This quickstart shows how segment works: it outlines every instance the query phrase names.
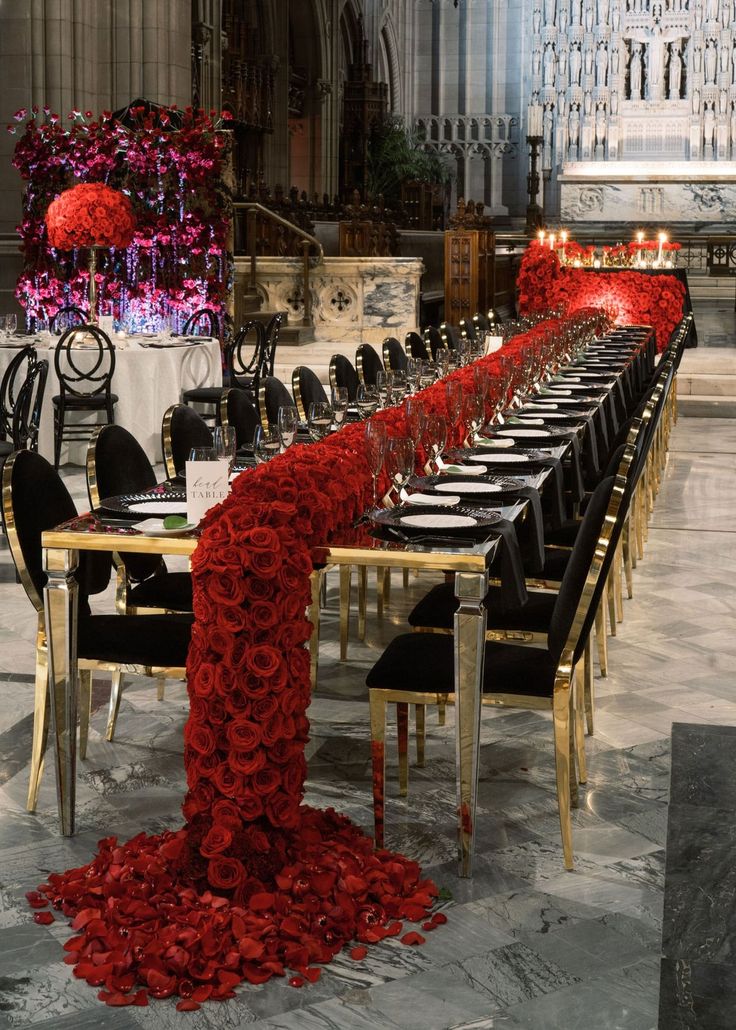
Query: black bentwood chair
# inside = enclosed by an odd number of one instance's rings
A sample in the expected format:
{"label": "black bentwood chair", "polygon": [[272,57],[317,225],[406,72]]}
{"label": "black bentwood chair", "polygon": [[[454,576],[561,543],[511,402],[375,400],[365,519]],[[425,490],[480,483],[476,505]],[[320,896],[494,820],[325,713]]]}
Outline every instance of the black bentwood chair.
{"label": "black bentwood chair", "polygon": [[265,354],[267,345],[266,328],[262,322],[255,320],[249,320],[241,326],[228,352],[228,376],[230,387],[246,390],[255,396],[260,378],[268,373],[264,371]]}
{"label": "black bentwood chair", "polygon": [[218,314],[213,310],[209,308],[202,308],[194,312],[189,316],[184,324],[182,331],[182,335],[217,337],[219,336],[219,327],[220,323]]}
{"label": "black bentwood chair", "polygon": [[183,475],[186,462],[193,447],[213,447],[212,432],[202,417],[197,412],[183,404],[177,404],[170,407],[164,414],[161,433],[162,449],[167,479],[174,479],[178,475]]}
{"label": "black bentwood chair", "polygon": [[382,348],[383,360],[385,369],[395,371],[406,372],[408,367],[408,358],[406,353],[398,340],[394,337],[388,337],[383,341]]}
{"label": "black bentwood chair", "polygon": [[[110,554],[97,552],[81,552],[78,576],[79,586],[79,611],[77,629],[77,663],[80,687],[80,758],[86,756],[91,697],[91,670],[100,669],[112,672],[112,687],[106,735],[112,741],[121,698],[121,666],[140,675],[183,678],[193,621],[191,616],[142,616],[90,615],[88,597],[105,589],[110,577]],[[43,591],[46,581],[42,557],[42,533],[76,516],[75,506],[60,476],[44,458],[31,451],[14,452],[5,464],[2,477],[2,506],[10,550],[21,582],[38,615],[33,741],[27,809],[35,812],[47,740],[49,714],[48,662]]]}
{"label": "black bentwood chair", "polygon": [[252,454],[254,436],[256,428],[260,423],[259,413],[257,408],[246,391],[235,388],[224,390],[220,403],[220,410],[219,419],[222,427],[231,427],[235,430],[236,442],[237,451]]}
{"label": "black bentwood chair", "polygon": [[329,368],[329,382],[331,388],[343,387],[347,389],[349,404],[355,404],[358,388],[360,382],[357,371],[349,358],[340,354],[336,354],[331,357]]}
{"label": "black bentwood chair", "polygon": [[[92,511],[98,511],[104,499],[125,494],[138,493],[156,485],[155,473],[143,449],[135,438],[121,426],[111,425],[97,428],[90,441],[86,458],[86,474],[89,499]],[[130,553],[112,556],[117,572],[116,608],[119,614],[132,614],[192,612],[192,584],[189,572],[169,572],[162,556]]]}
{"label": "black bentwood chair", "polygon": [[279,408],[283,406],[294,406],[294,399],[287,388],[277,377],[268,376],[260,382],[258,393],[258,406],[260,421],[264,429],[277,426]]}
{"label": "black bentwood chair", "polygon": [[372,386],[376,384],[377,373],[384,371],[384,366],[378,353],[372,345],[368,343],[364,343],[359,345],[356,351],[356,367],[360,382],[365,385]]}
{"label": "black bentwood chair", "polygon": [[62,332],[72,327],[85,324],[88,318],[87,314],[81,309],[74,305],[68,305],[59,309],[49,320],[49,331],[53,333],[58,332]]}
{"label": "black bentwood chair", "polygon": [[0,383],[0,464],[15,450],[27,448],[37,451],[39,424],[48,370],[48,361],[38,361],[35,349],[27,345],[15,355],[9,364]]}
{"label": "black bentwood chair", "polygon": [[[202,308],[192,313],[187,319],[182,330],[182,335],[186,336],[206,338],[220,338],[220,322],[218,314],[214,310],[207,308]],[[214,386],[200,386],[182,391],[182,401],[186,404],[199,404],[207,406],[201,413],[205,420],[212,422],[216,421],[217,407],[223,388]]]}
{"label": "black bentwood chair", "polygon": [[[575,687],[575,669],[583,655],[607,572],[606,561],[610,556],[607,546],[612,527],[607,513],[614,488],[623,496],[623,487],[611,478],[600,483],[588,506],[551,615],[545,649],[486,643],[483,702],[492,705],[552,711],[557,791],[565,868],[573,868],[572,834],[570,808],[577,800],[577,777],[573,771],[577,752],[580,782],[586,781],[583,739],[583,692]],[[451,635],[407,633],[394,639],[369,674],[374,797],[375,838],[377,846],[383,846],[386,704],[397,703],[400,755],[405,755],[409,703],[420,705],[454,701],[454,641]],[[405,790],[408,770],[401,757],[400,784]]]}
{"label": "black bentwood chair", "polygon": [[103,424],[114,423],[114,406],[119,398],[110,390],[115,367],[115,350],[109,337],[96,325],[86,324],[66,330],[55,347],[54,366],[61,392],[52,398],[54,410],[54,467],[58,469],[63,441],[88,440],[94,427],[101,423],[68,423],[68,415],[98,413],[103,416]]}
{"label": "black bentwood chair", "polygon": [[307,421],[310,405],[319,402],[329,403],[329,399],[325,390],[317,375],[308,366],[297,366],[292,373],[292,391],[300,420],[303,422]]}

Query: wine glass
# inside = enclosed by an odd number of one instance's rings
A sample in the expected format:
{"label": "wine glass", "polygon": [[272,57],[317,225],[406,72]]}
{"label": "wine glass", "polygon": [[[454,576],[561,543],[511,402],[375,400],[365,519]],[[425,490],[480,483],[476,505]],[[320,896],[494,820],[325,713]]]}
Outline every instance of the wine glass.
{"label": "wine glass", "polygon": [[313,441],[317,442],[325,438],[329,434],[333,419],[333,412],[329,403],[325,401],[319,401],[310,403],[308,411],[308,429],[310,437]]}
{"label": "wine glass", "polygon": [[460,421],[462,413],[462,408],[463,390],[461,382],[456,379],[446,380],[445,389],[447,414],[449,422],[453,426]]}
{"label": "wine glass", "polygon": [[188,457],[188,461],[193,462],[210,461],[214,461],[218,460],[218,455],[214,446],[199,446],[191,448]]}
{"label": "wine glass", "polygon": [[384,462],[387,440],[387,431],[384,423],[373,420],[368,422],[365,428],[365,434],[366,454],[370,470],[373,477],[373,506],[377,506],[377,481]]}
{"label": "wine glass", "polygon": [[415,445],[419,445],[422,441],[426,416],[422,399],[414,395],[407,398],[404,407],[404,411],[410,435]]}
{"label": "wine glass", "polygon": [[432,471],[432,462],[434,461],[435,467],[439,468],[439,459],[446,445],[448,432],[447,419],[444,415],[436,414],[427,414],[423,437],[428,456],[427,466],[430,472]]}
{"label": "wine glass", "polygon": [[339,428],[346,419],[349,402],[348,387],[332,387],[331,394],[331,398],[334,423]]}
{"label": "wine glass", "polygon": [[292,405],[284,405],[279,407],[277,419],[278,430],[282,447],[285,451],[294,441],[297,432],[299,420],[297,408]]}
{"label": "wine glass", "polygon": [[5,333],[8,338],[15,334],[17,330],[17,315],[14,313],[10,313],[5,316]]}
{"label": "wine glass", "polygon": [[360,415],[362,419],[368,418],[378,410],[380,399],[379,394],[375,386],[364,384],[359,384],[356,397],[356,404]]}
{"label": "wine glass", "polygon": [[213,432],[213,440],[214,448],[220,460],[226,460],[231,470],[235,460],[236,448],[236,436],[235,429],[230,426],[216,426]]}
{"label": "wine glass", "polygon": [[475,434],[482,427],[484,420],[484,402],[478,393],[468,393],[464,396],[463,407],[463,418],[467,428],[467,438],[471,445]]}
{"label": "wine glass", "polygon": [[254,434],[253,449],[254,455],[257,463],[263,463],[268,461],[280,452],[281,446],[280,436],[277,428],[270,426],[266,429],[261,425],[257,426]]}
{"label": "wine glass", "polygon": [[386,453],[386,468],[393,485],[398,495],[414,471],[415,461],[415,450],[414,443],[409,437],[393,437],[387,440]]}
{"label": "wine glass", "polygon": [[438,348],[436,355],[436,363],[443,377],[449,373],[450,369],[451,354],[449,348]]}

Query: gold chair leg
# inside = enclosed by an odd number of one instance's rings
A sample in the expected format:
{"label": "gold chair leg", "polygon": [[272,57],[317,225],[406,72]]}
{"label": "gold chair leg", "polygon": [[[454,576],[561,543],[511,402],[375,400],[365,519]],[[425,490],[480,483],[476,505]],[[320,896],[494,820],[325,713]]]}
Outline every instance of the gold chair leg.
{"label": "gold chair leg", "polygon": [[46,653],[38,650],[36,658],[34,715],[29,784],[27,802],[27,811],[32,812],[36,811],[39,788],[43,770],[44,758],[48,736],[49,713],[48,708],[48,669]]}
{"label": "gold chair leg", "polygon": [[595,628],[598,658],[601,676],[606,679],[608,672],[607,637],[605,607],[604,597],[602,595],[596,611],[595,620]]}
{"label": "gold chair leg", "polygon": [[78,669],[79,683],[79,758],[83,761],[86,757],[91,711],[91,691],[92,671],[88,669]]}
{"label": "gold chair leg", "polygon": [[390,606],[391,594],[391,571],[390,567],[385,567],[383,570],[383,589],[384,605],[386,608]]}
{"label": "gold chair leg", "polygon": [[571,775],[571,715],[570,710],[571,688],[569,680],[555,683],[553,699],[553,725],[555,748],[556,781],[564,863],[566,869],[573,870],[573,859],[571,813],[571,789],[575,779]]}
{"label": "gold chair leg", "polygon": [[421,768],[425,768],[425,747],[426,725],[425,719],[426,715],[426,706],[423,704],[418,704],[414,706],[415,720],[416,760],[417,767]]}
{"label": "gold chair leg", "polygon": [[371,689],[369,695],[371,734],[372,777],[374,817],[374,838],[376,847],[381,849],[384,845],[384,809],[385,787],[385,743],[386,703],[382,694],[377,689]]}
{"label": "gold chair leg", "polygon": [[398,702],[396,706],[397,714],[398,753],[399,775],[399,792],[400,796],[406,796],[408,793],[408,703],[404,702]]}
{"label": "gold chair leg", "polygon": [[576,756],[577,774],[577,781],[583,785],[587,779],[587,767],[585,751],[585,655],[575,670],[572,700],[573,704],[573,727],[572,742]]}
{"label": "gold chair leg", "polygon": [[115,728],[119,711],[122,692],[122,673],[119,668],[112,673],[111,684],[111,689],[108,716],[105,736],[107,741],[112,741],[114,737]]}
{"label": "gold chair leg", "polygon": [[366,636],[367,595],[367,567],[362,565],[357,567],[358,585],[358,637],[360,641],[364,641]]}
{"label": "gold chair leg", "polygon": [[437,703],[438,717],[438,725],[443,727],[446,723],[446,703],[444,699],[438,699]]}
{"label": "gold chair leg", "polygon": [[351,590],[351,574],[352,570],[350,565],[345,564],[340,566],[340,661],[346,661],[347,653],[349,631]]}
{"label": "gold chair leg", "polygon": [[624,523],[622,535],[622,546],[624,567],[627,589],[627,598],[633,599],[633,568],[632,553],[630,533],[630,518],[627,518]]}
{"label": "gold chair leg", "polygon": [[622,569],[623,565],[621,544],[620,541],[613,558],[614,580],[615,603],[618,621],[622,622],[624,617],[622,576]]}
{"label": "gold chair leg", "polygon": [[314,570],[310,575],[311,595],[311,602],[309,616],[313,628],[310,640],[310,677],[312,691],[316,689],[317,683],[319,654],[320,632],[320,614],[322,595],[322,587],[325,579],[323,570]]}
{"label": "gold chair leg", "polygon": [[582,687],[583,701],[583,705],[588,735],[594,735],[594,680],[591,636],[589,635],[585,645],[584,656],[584,675]]}
{"label": "gold chair leg", "polygon": [[407,590],[409,586],[409,569],[404,567],[403,572],[403,586],[404,590]]}
{"label": "gold chair leg", "polygon": [[376,577],[377,599],[376,604],[377,618],[383,619],[385,596],[385,567],[378,566],[376,569]]}
{"label": "gold chair leg", "polygon": [[608,607],[609,630],[612,637],[617,635],[617,625],[615,601],[615,595],[610,571],[604,588],[607,599]]}

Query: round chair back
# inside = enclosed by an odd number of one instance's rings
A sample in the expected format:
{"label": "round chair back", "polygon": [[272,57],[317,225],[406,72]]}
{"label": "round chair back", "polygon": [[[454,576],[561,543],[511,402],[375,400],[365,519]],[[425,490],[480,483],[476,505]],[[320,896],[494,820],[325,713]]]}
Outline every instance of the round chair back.
{"label": "round chair back", "polygon": [[405,351],[413,358],[426,361],[430,360],[430,354],[423,338],[417,331],[411,331],[406,334],[405,341]]}
{"label": "round chair back", "polygon": [[13,445],[16,450],[26,448],[37,451],[41,414],[49,366],[48,360],[41,360],[31,365],[19,390],[12,416],[12,424],[11,428]]}
{"label": "round chair back", "polygon": [[444,322],[439,326],[440,335],[442,339],[444,347],[451,350],[456,350],[460,336],[460,331],[453,325]]}
{"label": "round chair back", "polygon": [[219,318],[217,314],[214,310],[207,308],[203,308],[194,312],[189,316],[184,324],[182,331],[182,335],[219,337]]}
{"label": "round chair back", "polygon": [[292,372],[292,391],[301,422],[306,422],[311,404],[317,402],[330,402],[327,394],[317,375],[308,366],[297,366]]}
{"label": "round chair back", "polygon": [[68,329],[75,326],[87,323],[87,316],[85,312],[77,306],[72,305],[68,305],[59,309],[49,320],[49,332],[63,332]]}
{"label": "round chair back", "polygon": [[355,403],[357,392],[360,381],[356,370],[350,359],[341,354],[334,354],[331,359],[329,369],[329,379],[331,388],[340,387],[347,388],[349,403]]}
{"label": "round chair back", "polygon": [[272,376],[267,376],[260,382],[258,394],[258,407],[260,420],[263,427],[276,426],[278,422],[278,411],[281,406],[294,406],[294,400],[287,387],[278,379]]}
{"label": "round chair back", "polygon": [[408,360],[407,355],[400,343],[395,337],[387,337],[383,342],[382,346],[384,367],[388,370],[401,371],[406,371],[408,366]]}
{"label": "round chair back", "polygon": [[273,376],[274,369],[275,355],[279,340],[281,328],[286,316],[286,312],[276,312],[271,319],[265,328],[265,344],[261,362],[259,368],[259,376]]}
{"label": "round chair back", "polygon": [[359,345],[356,351],[356,367],[360,382],[366,385],[375,385],[377,373],[384,370],[383,364],[379,355],[373,346],[367,342]]}
{"label": "round chair back", "polygon": [[115,367],[115,351],[111,340],[97,325],[84,324],[69,329],[62,335],[55,348],[54,361],[55,372],[59,381],[62,399],[65,393],[77,398],[98,397],[103,394],[109,397],[112,378]]}
{"label": "round chair back", "polygon": [[162,449],[168,478],[172,478],[183,472],[191,449],[195,447],[209,447],[213,445],[212,433],[204,420],[194,409],[183,404],[178,404],[170,407],[165,414],[162,425]]}
{"label": "round chair back", "polygon": [[255,384],[258,378],[263,361],[263,355],[266,344],[266,330],[262,322],[255,320],[249,320],[240,327],[227,353],[227,363],[229,374],[229,379],[231,386],[250,388]]}
{"label": "round chair back", "polygon": [[239,389],[229,389],[224,392],[220,404],[220,421],[223,426],[230,426],[235,429],[236,447],[252,450],[255,430],[260,421],[257,407],[252,401],[246,391]]}
{"label": "round chair back", "polygon": [[438,328],[431,326],[425,329],[423,335],[426,348],[431,355],[431,360],[436,360],[437,351],[445,346]]}
{"label": "round chair back", "polygon": [[12,429],[14,413],[16,409],[21,389],[30,371],[36,363],[37,357],[35,348],[29,345],[24,347],[13,356],[7,367],[0,383],[0,438],[6,440],[13,439]]}

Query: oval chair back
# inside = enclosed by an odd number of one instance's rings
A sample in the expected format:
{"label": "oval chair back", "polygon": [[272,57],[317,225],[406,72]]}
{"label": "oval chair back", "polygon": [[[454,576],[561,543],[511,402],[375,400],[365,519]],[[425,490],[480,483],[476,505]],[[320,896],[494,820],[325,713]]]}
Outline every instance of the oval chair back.
{"label": "oval chair back", "polygon": [[246,391],[235,388],[224,391],[220,403],[220,424],[225,427],[229,426],[235,429],[236,445],[237,450],[245,449],[252,452],[255,430],[260,422],[258,410]]}
{"label": "oval chair back", "polygon": [[406,334],[405,341],[405,351],[413,358],[426,361],[431,360],[430,353],[424,340],[418,332],[411,331]]}
{"label": "oval chair back", "polygon": [[424,331],[423,336],[426,348],[431,355],[431,360],[435,361],[438,350],[444,346],[442,338],[438,328],[429,325]]}
{"label": "oval chair back", "polygon": [[58,310],[49,320],[49,332],[63,332],[75,326],[85,324],[88,319],[87,314],[81,309],[74,305],[66,305]]}
{"label": "oval chair back", "polygon": [[450,350],[456,350],[460,335],[460,331],[454,326],[448,323],[442,322],[439,328],[440,334],[444,347]]}
{"label": "oval chair back", "polygon": [[461,319],[459,323],[459,328],[463,336],[467,337],[471,341],[475,341],[481,331],[479,327],[476,327],[473,319]]}
{"label": "oval chair back", "polygon": [[355,402],[360,381],[356,370],[350,359],[341,354],[336,354],[331,357],[329,368],[329,380],[331,388],[342,387],[347,388],[349,403]]}
{"label": "oval chair back", "polygon": [[376,376],[379,371],[384,371],[384,367],[379,355],[373,346],[368,343],[362,343],[356,350],[356,367],[359,379],[362,384],[373,386],[376,384]]}
{"label": "oval chair back", "polygon": [[220,321],[217,313],[213,310],[209,308],[202,308],[192,313],[186,320],[182,329],[182,335],[186,336],[190,335],[195,336],[207,336],[217,338],[220,334]]}
{"label": "oval chair back", "polygon": [[308,366],[297,366],[292,373],[292,392],[300,420],[306,423],[308,416],[311,403],[324,402],[329,403],[329,399],[323,385],[316,374]]}
{"label": "oval chair back", "polygon": [[279,340],[282,325],[286,317],[287,312],[276,312],[271,319],[265,328],[265,343],[261,363],[259,369],[259,376],[273,376],[274,372],[275,356]]}
{"label": "oval chair back", "polygon": [[406,372],[408,365],[408,358],[398,339],[394,337],[387,337],[383,342],[382,347],[384,368],[387,370],[399,371]]}
{"label": "oval chair back", "polygon": [[194,409],[183,404],[171,405],[164,415],[162,423],[162,448],[167,478],[172,479],[184,472],[186,462],[193,447],[211,447],[213,443],[212,433],[204,420]]}
{"label": "oval chair back", "polygon": [[[488,317],[482,313],[478,312],[472,316],[471,321],[477,334],[481,335],[488,331],[490,321]],[[493,312],[489,312],[489,316],[493,314]]]}
{"label": "oval chair back", "polygon": [[36,362],[31,366],[19,390],[15,407],[13,413],[11,430],[13,445],[16,450],[26,448],[37,451],[41,415],[49,367],[49,363],[46,359]]}
{"label": "oval chair back", "polygon": [[278,411],[281,406],[294,406],[294,400],[288,389],[277,377],[267,376],[260,383],[258,393],[258,408],[261,425],[266,429],[270,426],[276,426],[278,422]]}
{"label": "oval chair back", "polygon": [[96,411],[104,414],[104,421],[110,423],[114,421],[114,408],[117,398],[112,392],[111,385],[116,363],[115,349],[109,337],[96,325],[86,323],[66,330],[56,345],[54,355],[54,366],[59,385],[59,394],[52,398],[54,409],[54,464],[57,469],[60,461],[62,442],[89,439],[91,428],[90,423],[67,423],[67,415],[76,412],[84,413]]}
{"label": "oval chair back", "polygon": [[13,440],[13,419],[22,387],[30,371],[37,362],[37,355],[34,347],[29,345],[24,347],[13,356],[6,369],[0,382],[0,439],[7,440]]}
{"label": "oval chair back", "polygon": [[256,390],[266,342],[266,331],[262,322],[255,320],[249,320],[241,326],[227,352],[226,357],[227,372],[229,376],[229,382],[231,386],[246,389]]}

